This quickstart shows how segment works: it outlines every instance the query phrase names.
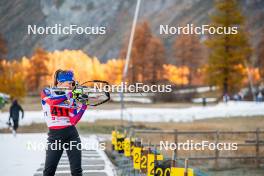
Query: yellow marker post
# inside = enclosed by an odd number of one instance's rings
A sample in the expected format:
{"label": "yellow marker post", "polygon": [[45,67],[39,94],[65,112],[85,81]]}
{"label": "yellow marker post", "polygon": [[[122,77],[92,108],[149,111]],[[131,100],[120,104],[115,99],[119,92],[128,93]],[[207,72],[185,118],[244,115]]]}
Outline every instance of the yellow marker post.
{"label": "yellow marker post", "polygon": [[116,139],[115,150],[118,151],[119,149],[118,142],[118,138],[120,138],[120,134],[117,130],[116,135]]}
{"label": "yellow marker post", "polygon": [[148,155],[147,164],[147,176],[154,176],[154,168],[155,170],[154,163],[155,158],[154,154],[148,154],[147,157]]}
{"label": "yellow marker post", "polygon": [[[185,168],[180,168],[172,167],[171,170],[171,176],[184,176],[184,174]],[[194,173],[193,169],[189,168],[188,169],[188,176],[194,176]]]}
{"label": "yellow marker post", "polygon": [[145,173],[146,175],[147,171],[147,162],[148,156],[147,156],[149,152],[148,150],[144,149],[141,151],[141,158],[140,169],[141,173]]}
{"label": "yellow marker post", "polygon": [[129,138],[125,138],[124,145],[124,154],[126,157],[130,157],[131,155],[131,146],[130,139]]}
{"label": "yellow marker post", "polygon": [[131,151],[130,155],[133,160],[134,153],[133,155],[133,152],[135,144],[135,138],[131,138],[130,143],[130,151]]}
{"label": "yellow marker post", "polygon": [[162,161],[164,158],[162,154],[157,154],[159,155],[156,155],[158,161]]}
{"label": "yellow marker post", "polygon": [[116,131],[112,131],[112,140],[111,141],[113,150],[116,150],[117,148],[116,143],[117,145],[117,141],[116,134],[117,136]]}
{"label": "yellow marker post", "polygon": [[133,154],[135,155],[133,157],[134,169],[139,170],[140,170],[140,164],[141,156],[141,152],[142,148],[140,147],[134,147]]}
{"label": "yellow marker post", "polygon": [[117,143],[116,145],[117,147],[116,148],[119,154],[120,153],[124,153],[124,135],[122,134],[117,134],[117,141],[116,139]]}

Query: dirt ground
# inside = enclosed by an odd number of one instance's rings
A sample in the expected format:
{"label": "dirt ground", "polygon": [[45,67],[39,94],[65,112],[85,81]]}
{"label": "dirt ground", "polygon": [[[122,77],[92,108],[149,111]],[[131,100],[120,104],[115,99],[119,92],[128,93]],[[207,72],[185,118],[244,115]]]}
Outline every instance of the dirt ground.
{"label": "dirt ground", "polygon": [[238,168],[236,169],[227,170],[217,171],[207,171],[206,174],[208,174],[210,176],[263,176],[264,174],[264,168],[258,168],[260,169],[252,168]]}

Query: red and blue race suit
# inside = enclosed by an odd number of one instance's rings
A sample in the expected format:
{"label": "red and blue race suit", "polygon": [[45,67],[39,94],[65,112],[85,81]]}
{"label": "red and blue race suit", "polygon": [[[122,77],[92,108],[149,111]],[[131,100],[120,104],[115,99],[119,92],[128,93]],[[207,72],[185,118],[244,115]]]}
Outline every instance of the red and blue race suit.
{"label": "red and blue race suit", "polygon": [[87,105],[78,103],[72,98],[72,92],[68,90],[66,91],[55,91],[54,89],[50,88],[45,88],[41,93],[42,105],[46,122],[49,129],[62,129],[71,126],[75,126],[81,118],[85,111],[87,107]]}

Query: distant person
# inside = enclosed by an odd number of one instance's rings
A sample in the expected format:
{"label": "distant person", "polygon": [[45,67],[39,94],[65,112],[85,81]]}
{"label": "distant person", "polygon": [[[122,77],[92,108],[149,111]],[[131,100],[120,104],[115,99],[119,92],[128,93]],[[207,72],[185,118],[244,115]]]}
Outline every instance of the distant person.
{"label": "distant person", "polygon": [[228,94],[227,93],[223,96],[223,100],[226,104],[230,99],[230,98]]}
{"label": "distant person", "polygon": [[19,126],[19,116],[21,111],[22,115],[22,120],[24,117],[24,111],[20,105],[19,105],[17,100],[14,100],[10,108],[9,124],[11,123],[10,120],[12,119],[13,124],[12,129],[13,134],[15,137],[16,133],[16,132]]}
{"label": "distant person", "polygon": [[262,102],[263,100],[263,96],[261,92],[261,90],[257,95],[257,102]]}
{"label": "distant person", "polygon": [[244,94],[241,92],[238,93],[239,99],[239,101],[242,101],[244,98]]}
{"label": "distant person", "polygon": [[202,103],[204,107],[207,105],[207,101],[205,97],[202,98]]}
{"label": "distant person", "polygon": [[241,97],[239,93],[237,95],[236,93],[233,97],[234,100],[237,101],[241,101]]}

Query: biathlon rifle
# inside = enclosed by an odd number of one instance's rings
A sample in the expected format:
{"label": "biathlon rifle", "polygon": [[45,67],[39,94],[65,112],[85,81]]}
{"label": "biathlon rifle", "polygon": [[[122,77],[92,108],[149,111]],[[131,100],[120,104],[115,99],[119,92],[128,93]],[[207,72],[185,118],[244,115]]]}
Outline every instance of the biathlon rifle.
{"label": "biathlon rifle", "polygon": [[[74,82],[74,88],[72,89],[73,97],[77,102],[80,102],[89,106],[97,106],[102,104],[105,103],[110,100],[110,93],[103,90],[102,87],[103,86],[96,86],[96,84],[100,84],[109,85],[109,83],[105,81],[97,80],[93,80],[91,81],[87,81],[81,84],[78,84],[78,82]],[[59,91],[57,94],[63,91],[65,91],[68,89],[64,88],[56,88],[58,87],[52,89],[56,92],[57,91]]]}
{"label": "biathlon rifle", "polygon": [[[96,84],[100,84],[109,85],[109,83],[105,81],[98,80],[95,80],[91,81],[87,81],[81,84],[80,85],[76,84],[72,92],[73,92],[73,98],[80,102],[85,103],[90,106],[97,106],[102,104],[105,103],[110,100],[110,93],[105,91],[101,89],[97,86],[94,85]],[[90,85],[92,84],[93,86]]]}

